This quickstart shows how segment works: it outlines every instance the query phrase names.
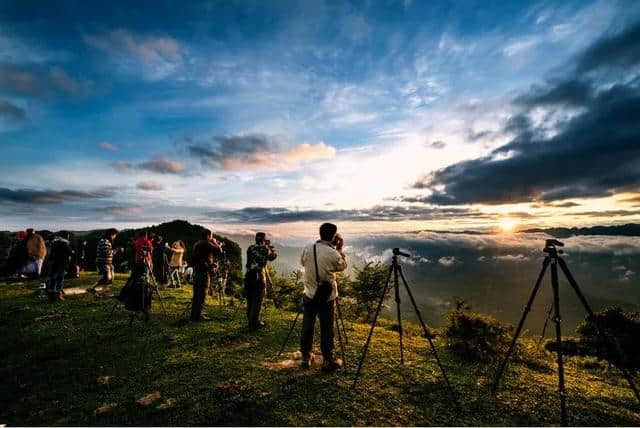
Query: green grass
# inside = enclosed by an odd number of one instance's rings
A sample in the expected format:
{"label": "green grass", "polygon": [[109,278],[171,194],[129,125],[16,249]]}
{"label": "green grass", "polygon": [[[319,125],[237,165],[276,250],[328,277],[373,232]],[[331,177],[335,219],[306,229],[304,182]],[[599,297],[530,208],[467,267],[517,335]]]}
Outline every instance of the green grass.
{"label": "green grass", "polygon": [[[265,317],[269,327],[255,334],[245,329],[243,308],[233,317],[234,309],[219,307],[211,299],[205,311],[215,321],[201,324],[186,323],[178,319],[190,297],[190,289],[162,291],[168,315],[164,316],[156,300],[149,325],[138,320],[129,328],[127,312],[118,307],[111,322],[106,322],[114,300],[86,294],[70,296],[60,305],[34,298],[37,283],[0,285],[0,422],[12,425],[430,425],[547,425],[560,423],[554,357],[530,341],[524,340],[517,359],[510,365],[499,393],[494,397],[488,391],[496,365],[469,364],[448,353],[438,337],[436,345],[461,401],[460,411],[452,405],[431,354],[415,325],[407,325],[405,367],[399,366],[397,335],[387,320],[377,329],[357,391],[351,388],[355,365],[368,331],[366,325],[347,322],[350,345],[347,354],[349,373],[323,374],[316,368],[305,372],[296,365],[283,363],[297,348],[297,333],[282,359],[274,358],[295,314],[268,309]],[[617,371],[591,361],[573,358],[566,360],[569,423],[576,425],[640,425],[639,406]],[[87,287],[98,279],[89,273],[78,280],[67,281],[66,287]],[[126,278],[118,274],[114,289],[119,289]]]}

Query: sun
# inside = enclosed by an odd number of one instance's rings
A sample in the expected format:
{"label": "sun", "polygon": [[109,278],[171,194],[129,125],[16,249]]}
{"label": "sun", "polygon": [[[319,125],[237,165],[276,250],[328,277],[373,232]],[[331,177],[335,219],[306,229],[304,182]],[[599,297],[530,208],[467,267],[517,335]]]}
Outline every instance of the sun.
{"label": "sun", "polygon": [[518,224],[518,223],[517,219],[511,218],[502,218],[501,220],[500,218],[499,226],[501,231],[506,233],[513,232]]}

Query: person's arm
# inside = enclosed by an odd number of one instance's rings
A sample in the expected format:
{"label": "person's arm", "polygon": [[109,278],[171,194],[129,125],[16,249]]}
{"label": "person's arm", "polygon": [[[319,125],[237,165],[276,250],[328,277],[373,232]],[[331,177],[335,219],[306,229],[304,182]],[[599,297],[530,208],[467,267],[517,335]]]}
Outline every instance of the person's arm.
{"label": "person's arm", "polygon": [[347,267],[347,265],[346,256],[344,252],[337,250],[336,249],[335,256],[336,256],[334,262],[334,268],[333,272],[339,272],[344,271]]}
{"label": "person's arm", "polygon": [[274,247],[268,247],[268,251],[267,258],[269,261],[272,261],[276,259],[277,258],[277,254]]}

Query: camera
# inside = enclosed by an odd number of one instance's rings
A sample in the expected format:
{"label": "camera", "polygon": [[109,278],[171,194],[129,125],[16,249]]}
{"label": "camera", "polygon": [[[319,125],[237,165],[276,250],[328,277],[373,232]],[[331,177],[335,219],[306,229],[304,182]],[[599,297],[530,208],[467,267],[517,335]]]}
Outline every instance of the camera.
{"label": "camera", "polygon": [[400,248],[393,248],[393,250],[392,251],[394,256],[400,256],[407,257],[411,257],[411,255],[407,253],[401,251]]}

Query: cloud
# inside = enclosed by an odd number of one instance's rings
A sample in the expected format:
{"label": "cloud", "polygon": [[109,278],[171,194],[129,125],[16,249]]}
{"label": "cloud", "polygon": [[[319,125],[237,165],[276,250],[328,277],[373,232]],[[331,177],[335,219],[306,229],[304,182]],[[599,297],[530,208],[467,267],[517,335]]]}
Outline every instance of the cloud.
{"label": "cloud", "polygon": [[169,160],[163,157],[158,155],[146,161],[136,164],[126,161],[120,161],[110,164],[114,169],[120,172],[132,172],[138,169],[145,170],[161,174],[180,174],[184,173],[186,169],[183,163],[176,161]]}
{"label": "cloud", "polygon": [[445,267],[450,267],[456,263],[457,261],[455,257],[453,256],[445,256],[439,258],[438,261],[439,264]]}
{"label": "cloud", "polygon": [[57,66],[51,67],[26,67],[4,64],[0,64],[0,90],[19,96],[40,99],[49,99],[58,96],[66,96],[79,99],[89,95],[93,87],[93,82],[85,79],[78,79],[71,76],[61,68]]}
{"label": "cloud", "polygon": [[504,255],[494,256],[493,259],[499,261],[521,262],[528,261],[530,257],[523,255],[525,254],[506,254]]}
{"label": "cloud", "polygon": [[25,110],[5,100],[0,99],[0,120],[2,118],[14,121],[18,121],[22,120],[26,118],[26,114]]}
{"label": "cloud", "polygon": [[446,147],[446,143],[444,141],[440,140],[436,140],[428,144],[428,147],[435,149],[442,149]]}
{"label": "cloud", "polygon": [[187,149],[191,156],[198,158],[204,166],[223,169],[243,169],[247,168],[268,169],[294,169],[303,163],[318,160],[334,158],[336,152],[334,148],[324,143],[287,145],[274,137],[258,134],[250,134],[248,135],[215,136],[212,143],[204,143],[188,144]]}
{"label": "cloud", "polygon": [[637,23],[626,30],[612,36],[603,38],[591,45],[581,56],[576,67],[577,72],[584,73],[602,67],[611,68],[626,69],[636,66],[640,57],[640,23]]}
{"label": "cloud", "polygon": [[72,190],[64,190],[60,191],[50,190],[18,189],[13,190],[6,188],[0,188],[0,201],[23,204],[33,204],[38,205],[59,204],[65,202],[107,198],[113,196],[115,192],[109,189],[96,190],[91,192]]}
{"label": "cloud", "polygon": [[161,79],[175,72],[178,67],[182,64],[184,55],[182,46],[176,39],[165,35],[161,36],[155,35],[137,35],[123,29],[116,29],[102,34],[84,35],[84,41],[88,46],[102,51],[110,55],[124,71],[133,71],[142,67],[149,79]]}
{"label": "cloud", "polygon": [[159,191],[164,189],[164,187],[162,184],[152,181],[140,181],[142,182],[138,182],[136,187],[139,189],[147,191]]}
{"label": "cloud", "polygon": [[114,152],[118,150],[118,147],[114,145],[111,143],[105,141],[100,143],[99,142],[99,147],[104,150]]}
{"label": "cloud", "polygon": [[[640,129],[636,124],[638,117],[634,112],[640,111],[640,78],[621,78],[604,86],[596,84],[593,80],[586,80],[579,74],[573,74],[550,83],[543,89],[536,87],[529,93],[516,98],[515,102],[526,107],[523,112],[513,116],[506,122],[504,132],[513,134],[512,140],[483,157],[456,163],[424,176],[415,183],[413,187],[432,191],[424,202],[446,205],[482,203],[495,204],[608,196],[616,192],[632,190],[640,187]],[[640,65],[640,55],[631,60],[622,50],[611,47],[612,56],[599,55],[600,47],[623,42],[630,49],[634,49],[639,28],[633,27],[622,34],[596,43],[578,58],[578,70],[601,71],[610,67],[633,64]],[[536,126],[536,115],[540,106],[547,106],[546,117]],[[571,114],[564,114],[565,107],[581,105],[581,110]],[[558,115],[563,117],[550,129],[546,123]],[[602,74],[602,78],[611,78],[611,74]]]}
{"label": "cloud", "polygon": [[461,208],[447,208],[412,206],[375,206],[370,208],[337,210],[319,210],[311,209],[301,210],[285,208],[250,207],[234,210],[225,210],[211,211],[205,214],[216,222],[227,223],[262,223],[267,224],[284,222],[340,220],[345,221],[392,221],[445,219],[459,217],[470,218],[474,217],[479,218],[488,217],[488,215],[477,211]]}

